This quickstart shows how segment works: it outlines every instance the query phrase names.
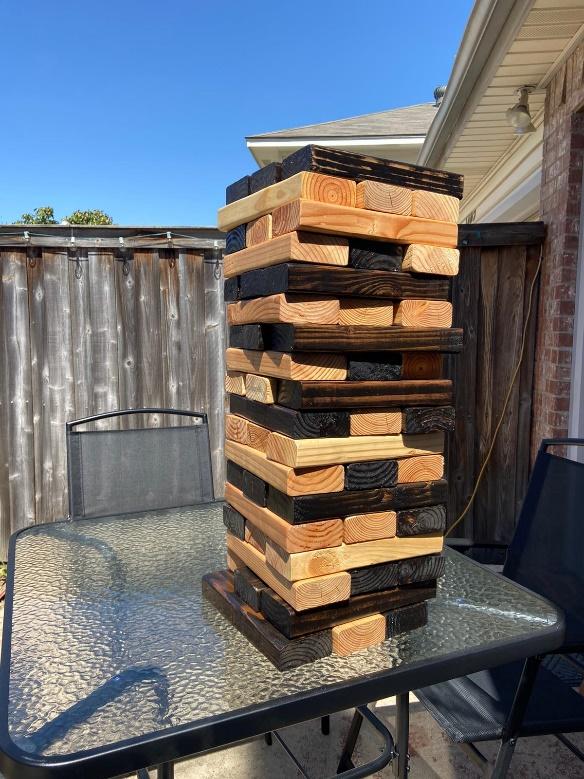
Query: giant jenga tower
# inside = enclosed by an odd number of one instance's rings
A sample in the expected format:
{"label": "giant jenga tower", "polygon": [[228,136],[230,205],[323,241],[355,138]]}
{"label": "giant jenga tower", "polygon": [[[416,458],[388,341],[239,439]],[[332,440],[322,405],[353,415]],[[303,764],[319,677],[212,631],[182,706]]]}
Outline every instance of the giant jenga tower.
{"label": "giant jenga tower", "polygon": [[219,227],[228,231],[224,269],[229,340],[226,383],[230,411],[226,417],[227,478],[224,513],[228,568],[205,576],[204,593],[278,668],[285,670],[333,653],[349,654],[426,623],[428,602],[445,567],[442,552],[446,518],[447,484],[444,477],[444,441],[454,425],[451,382],[443,378],[443,353],[461,351],[462,331],[451,327],[450,279],[458,271],[457,224],[462,181],[459,175],[309,145],[227,188],[227,205],[219,211]]}

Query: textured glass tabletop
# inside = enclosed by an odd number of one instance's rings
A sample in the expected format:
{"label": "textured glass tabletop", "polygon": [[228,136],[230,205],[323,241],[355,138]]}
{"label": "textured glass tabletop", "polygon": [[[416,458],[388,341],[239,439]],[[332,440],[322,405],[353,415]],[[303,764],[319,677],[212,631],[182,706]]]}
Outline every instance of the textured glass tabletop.
{"label": "textured glass tabletop", "polygon": [[380,698],[388,691],[383,682],[406,665],[434,662],[455,654],[468,655],[492,645],[511,646],[533,637],[554,648],[561,640],[558,613],[548,602],[485,570],[456,553],[448,553],[447,571],[440,583],[437,598],[429,603],[429,625],[348,657],[329,657],[289,672],[279,672],[201,596],[201,575],[225,566],[225,545],[220,504],[208,506],[141,515],[55,523],[34,527],[18,534],[14,545],[13,586],[4,638],[5,675],[2,709],[6,740],[31,757],[69,756],[82,750],[99,750],[119,741],[144,738],[156,731],[191,724],[253,706],[279,703],[288,696],[325,691],[340,683],[353,683],[376,674]]}

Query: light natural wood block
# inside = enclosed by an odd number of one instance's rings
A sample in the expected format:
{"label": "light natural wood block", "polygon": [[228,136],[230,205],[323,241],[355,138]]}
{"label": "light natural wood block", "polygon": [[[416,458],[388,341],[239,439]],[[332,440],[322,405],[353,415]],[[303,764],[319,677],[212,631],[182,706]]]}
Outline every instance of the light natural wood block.
{"label": "light natural wood block", "polygon": [[245,530],[245,541],[263,554],[265,554],[267,539],[266,535],[261,531],[250,523],[246,523]]}
{"label": "light natural wood block", "polygon": [[245,382],[246,384],[246,374],[234,371],[227,371],[225,378],[225,390],[227,393],[236,394],[241,396],[245,396],[246,392]]}
{"label": "light natural wood block", "polygon": [[267,214],[247,224],[246,229],[246,248],[254,246],[265,242],[272,238],[272,218],[271,214]]}
{"label": "light natural wood block", "polygon": [[226,365],[229,370],[233,370],[275,377],[275,378],[310,381],[325,380],[345,380],[347,376],[346,361],[344,355],[328,354],[308,354],[296,353],[292,354],[277,352],[265,352],[228,348],[226,352]]}
{"label": "light natural wood block", "polygon": [[228,412],[225,416],[225,436],[227,441],[236,442],[241,445],[249,447],[265,455],[270,430],[254,423],[244,418]]}
{"label": "light natural wood block", "polygon": [[411,215],[453,223],[458,223],[460,201],[458,198],[444,194],[423,190],[415,190],[413,194]]}
{"label": "light natural wood block", "polygon": [[383,300],[375,301],[370,299],[366,301],[361,298],[352,299],[350,298],[344,298],[340,300],[340,307],[338,323],[342,325],[365,325],[383,327],[387,327],[393,325],[393,317],[394,309],[393,304]]}
{"label": "light natural wood block", "polygon": [[290,582],[304,579],[407,558],[439,553],[443,547],[443,538],[442,533],[422,536],[397,537],[351,544],[344,544],[328,549],[294,553],[289,553],[272,541],[268,541],[266,547],[266,561],[269,566]]}
{"label": "light natural wood block", "polygon": [[425,245],[418,243],[412,243],[407,249],[402,262],[402,271],[408,271],[420,273],[447,276],[453,276],[457,275],[459,267],[459,250],[455,248],[446,248],[437,246]]}
{"label": "light natural wood block", "polygon": [[297,295],[293,293],[280,293],[274,295],[228,304],[227,308],[228,320],[229,325],[239,325],[253,323],[285,323],[308,324],[338,324],[340,306],[339,301],[335,299]]}
{"label": "light natural wood block", "polygon": [[344,543],[349,544],[367,541],[395,537],[396,531],[397,515],[395,511],[384,511],[380,512],[354,515],[346,517],[344,521]]}
{"label": "light natural wood block", "polygon": [[297,611],[301,611],[347,600],[350,595],[351,578],[349,574],[344,572],[293,583],[287,582],[266,564],[265,556],[243,541],[228,533],[227,538],[227,545],[229,552],[235,555],[274,591]]}
{"label": "light natural wood block", "polygon": [[357,184],[356,197],[356,207],[396,214],[408,215],[412,214],[412,197],[413,191],[408,188],[381,182],[369,181],[362,181]]}
{"label": "light natural wood block", "polygon": [[452,304],[446,301],[437,301],[427,300],[409,299],[400,302],[394,309],[394,324],[399,326],[421,328],[448,328],[452,326]]}
{"label": "light natural wood block", "polygon": [[444,457],[440,455],[424,455],[398,460],[398,483],[432,481],[442,479],[444,475]]}
{"label": "light natural wood block", "polygon": [[401,410],[397,409],[393,411],[367,412],[350,412],[350,436],[376,435],[391,435],[400,433],[402,424],[402,414]]}
{"label": "light natural wood block", "polygon": [[248,428],[246,419],[230,413],[225,413],[225,436],[227,440],[238,442],[241,444],[249,445]]}
{"label": "light natural wood block", "polygon": [[270,431],[266,428],[248,420],[247,423],[247,434],[248,440],[247,444],[253,449],[265,454]]}
{"label": "light natural wood block", "polygon": [[225,484],[225,500],[251,523],[260,530],[280,548],[299,551],[314,550],[320,549],[341,544],[343,536],[343,525],[341,519],[333,519],[299,525],[292,525],[279,517],[268,509],[260,506],[249,499],[238,489],[229,483]]}
{"label": "light natural wood block", "polygon": [[267,267],[290,261],[339,266],[347,266],[349,253],[348,240],[337,236],[292,232],[261,244],[224,256],[224,275],[226,279],[253,269]]}
{"label": "light natural wood block", "polygon": [[[437,352],[429,352],[420,351],[416,352],[406,352],[402,353],[402,367],[401,378],[414,380],[433,379],[438,379],[442,377],[443,369],[443,357],[441,353]],[[247,392],[247,378],[246,380],[246,394]]]}
{"label": "light natural wood block", "polygon": [[343,438],[301,439],[293,439],[272,431],[269,436],[266,452],[269,459],[297,468],[403,457],[408,457],[416,455],[442,453],[444,449],[444,433],[436,432],[418,435],[354,436]]}
{"label": "light natural wood block", "polygon": [[285,231],[299,230],[377,240],[411,244],[424,244],[452,248],[456,247],[458,240],[458,227],[454,224],[410,216],[391,214],[364,209],[330,205],[307,200],[300,200],[273,211],[273,234],[277,235]]}
{"label": "light natural wood block", "polygon": [[352,180],[310,172],[301,172],[291,177],[218,209],[218,228],[227,231],[242,224],[246,224],[268,213],[272,212],[278,207],[295,200],[303,198],[312,201],[319,201],[340,206],[355,206],[356,184]]}
{"label": "light natural wood block", "polygon": [[380,644],[386,639],[386,619],[381,613],[360,618],[344,624],[333,626],[332,631],[332,650],[335,655],[346,656],[363,649]]}
{"label": "light natural wood block", "polygon": [[235,441],[227,440],[225,444],[225,457],[247,470],[285,494],[293,496],[309,494],[340,492],[344,489],[344,470],[342,465],[336,465],[305,469],[295,469],[268,459],[264,453]]}
{"label": "light natural wood block", "polygon": [[266,404],[272,404],[276,402],[277,394],[277,381],[272,378],[251,374],[247,374],[245,380],[245,394],[248,399]]}

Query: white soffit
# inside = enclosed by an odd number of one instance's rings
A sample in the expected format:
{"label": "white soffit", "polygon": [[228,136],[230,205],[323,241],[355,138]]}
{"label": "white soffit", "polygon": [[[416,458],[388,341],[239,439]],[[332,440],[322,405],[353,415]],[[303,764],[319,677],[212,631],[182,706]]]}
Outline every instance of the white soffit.
{"label": "white soffit", "polygon": [[448,151],[442,167],[464,175],[465,198],[466,201],[493,167],[510,154],[525,136],[517,136],[507,122],[505,111],[517,101],[516,89],[525,84],[535,84],[539,89],[529,96],[531,115],[537,118],[536,126],[542,122],[546,85],[557,68],[582,38],[584,33],[584,4],[578,0],[535,0],[507,52],[499,64],[466,124]]}

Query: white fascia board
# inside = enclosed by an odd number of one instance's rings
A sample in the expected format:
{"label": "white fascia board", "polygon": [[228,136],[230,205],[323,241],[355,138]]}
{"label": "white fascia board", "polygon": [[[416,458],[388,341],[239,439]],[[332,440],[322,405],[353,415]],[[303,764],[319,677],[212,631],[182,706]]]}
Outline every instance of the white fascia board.
{"label": "white fascia board", "polygon": [[543,147],[543,110],[536,119],[538,125],[535,132],[522,137],[518,145],[514,147],[497,162],[469,197],[462,200],[461,217],[462,221],[471,211],[476,211],[475,221],[489,221],[486,215],[498,210],[500,203],[535,173],[541,171]]}
{"label": "white fascia board", "polygon": [[301,138],[277,140],[246,140],[247,146],[250,150],[257,148],[280,148],[301,147],[308,144],[336,147],[371,146],[414,145],[422,146],[425,136],[422,135],[418,136],[406,136],[400,137],[396,136],[384,137],[338,137],[334,138],[328,137],[314,137],[312,136]]}
{"label": "white fascia board", "polygon": [[476,222],[514,222],[523,220],[539,210],[541,177],[541,167],[521,181],[518,185],[490,209],[477,211]]}
{"label": "white fascia board", "polygon": [[448,153],[458,138],[495,74],[500,63],[515,39],[516,35],[533,5],[535,0],[476,0],[463,36],[448,83],[446,93],[427,135],[426,140],[418,158],[418,164],[440,167],[446,160]]}

